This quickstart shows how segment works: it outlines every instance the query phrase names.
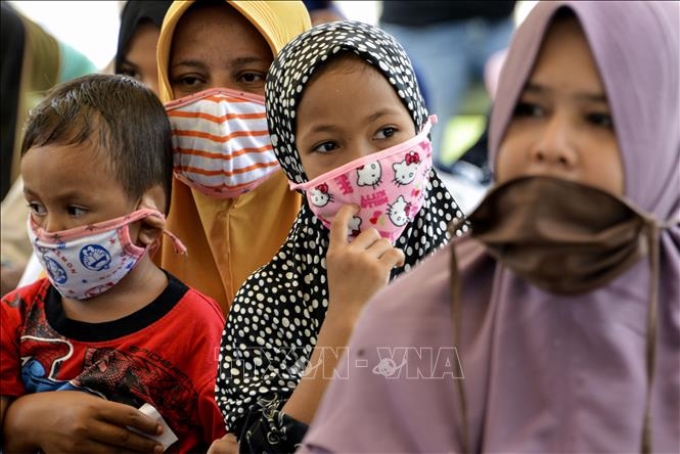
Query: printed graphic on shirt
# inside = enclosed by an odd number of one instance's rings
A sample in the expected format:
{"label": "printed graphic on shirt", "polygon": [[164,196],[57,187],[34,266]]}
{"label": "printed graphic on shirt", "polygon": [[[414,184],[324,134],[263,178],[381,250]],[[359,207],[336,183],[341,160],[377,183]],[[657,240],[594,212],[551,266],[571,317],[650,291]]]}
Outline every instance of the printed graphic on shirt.
{"label": "printed graphic on shirt", "polygon": [[21,358],[21,377],[27,393],[63,390],[75,390],[87,392],[105,399],[138,407],[147,402],[157,408],[176,433],[181,434],[197,430],[198,422],[195,413],[195,404],[198,400],[198,394],[187,374],[178,366],[156,351],[132,344],[120,348],[90,347],[63,337],[52,329],[38,305],[34,304],[27,315],[20,346]]}

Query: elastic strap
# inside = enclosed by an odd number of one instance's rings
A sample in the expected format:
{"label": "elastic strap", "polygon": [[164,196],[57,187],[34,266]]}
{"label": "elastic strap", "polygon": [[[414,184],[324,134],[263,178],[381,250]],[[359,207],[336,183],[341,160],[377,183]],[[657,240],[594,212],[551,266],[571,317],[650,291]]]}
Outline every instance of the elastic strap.
{"label": "elastic strap", "polygon": [[[455,245],[451,243],[451,254],[450,267],[451,273],[450,286],[450,290],[452,298],[452,308],[451,313],[454,332],[454,345],[456,349],[461,343],[461,339],[462,311],[460,299],[460,278],[455,249]],[[455,377],[459,399],[459,411],[461,419],[461,444],[463,453],[467,453],[471,452],[470,447],[468,414],[461,360],[455,361]]]}
{"label": "elastic strap", "polygon": [[164,229],[162,233],[169,237],[173,245],[174,252],[180,255],[188,255],[186,246],[182,242],[177,236],[168,230]]}
{"label": "elastic strap", "polygon": [[648,454],[652,452],[651,400],[656,358],[656,338],[658,319],[658,294],[660,274],[660,259],[659,244],[660,240],[659,229],[656,225],[652,224],[649,228],[649,232],[646,236],[648,240],[650,269],[651,270],[649,290],[649,307],[646,342],[646,363],[647,385],[641,449],[642,454]]}

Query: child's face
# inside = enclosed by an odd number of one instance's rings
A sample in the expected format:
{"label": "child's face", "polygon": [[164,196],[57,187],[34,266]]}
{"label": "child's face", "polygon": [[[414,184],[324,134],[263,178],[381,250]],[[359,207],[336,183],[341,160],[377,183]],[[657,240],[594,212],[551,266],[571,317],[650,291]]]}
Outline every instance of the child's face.
{"label": "child's face", "polygon": [[297,127],[296,144],[305,173],[310,180],[351,161],[399,144],[415,136],[416,131],[409,113],[390,84],[383,75],[366,63],[352,59],[344,59],[322,73],[306,87],[296,114]]}
{"label": "child's face", "polygon": [[594,186],[617,195],[623,195],[624,187],[623,166],[608,102],[593,56],[580,25],[576,19],[570,18],[554,24],[547,34],[533,70],[519,99],[513,116],[500,147],[496,163],[496,180],[500,183],[523,176],[552,176]]}
{"label": "child's face", "polygon": [[159,37],[160,31],[153,23],[148,22],[140,25],[129,43],[127,51],[120,66],[120,73],[133,77],[138,80],[150,88],[157,96],[159,95],[158,84],[158,77],[156,59],[156,49]]}
{"label": "child's face", "polygon": [[135,210],[135,204],[125,192],[123,186],[115,179],[110,165],[105,165],[101,160],[106,159],[101,151],[96,151],[89,140],[81,144],[68,146],[53,144],[29,149],[21,160],[21,172],[24,182],[24,194],[30,208],[32,218],[39,226],[49,232],[60,231],[117,218]]}
{"label": "child's face", "polygon": [[178,98],[212,88],[225,88],[263,95],[266,75],[273,60],[273,55],[264,38],[248,20],[226,4],[214,6],[187,12],[180,21],[174,33],[169,70],[169,78],[174,96]]}

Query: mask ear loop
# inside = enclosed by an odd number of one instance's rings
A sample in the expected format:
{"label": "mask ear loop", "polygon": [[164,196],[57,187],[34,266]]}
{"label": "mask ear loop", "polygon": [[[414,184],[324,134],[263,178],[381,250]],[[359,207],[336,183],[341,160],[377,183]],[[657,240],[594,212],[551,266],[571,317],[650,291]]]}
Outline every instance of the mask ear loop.
{"label": "mask ear loop", "polygon": [[649,295],[649,306],[646,341],[646,364],[647,388],[645,402],[645,409],[641,447],[641,453],[647,454],[652,453],[651,401],[656,359],[656,344],[658,317],[658,296],[660,273],[660,253],[659,249],[660,235],[660,228],[653,221],[648,228],[647,240],[649,251],[650,278]]}
{"label": "mask ear loop", "polygon": [[170,238],[173,245],[173,248],[176,254],[184,256],[188,256],[187,248],[177,236],[165,228],[162,233]]}
{"label": "mask ear loop", "polygon": [[[450,286],[450,290],[452,299],[451,314],[454,331],[454,348],[457,348],[461,343],[461,337],[462,311],[460,299],[460,278],[456,256],[455,245],[451,243],[450,275],[451,273]],[[459,410],[461,421],[461,447],[463,453],[471,453],[469,435],[469,426],[467,404],[462,367],[462,358],[458,358],[458,360],[454,362],[455,374],[454,378],[456,381],[459,400]]]}
{"label": "mask ear loop", "polygon": [[[169,238],[173,246],[174,252],[179,255],[183,256],[187,256],[187,248],[183,243],[176,235],[163,227],[161,233]],[[155,241],[149,248],[149,253],[152,257],[154,255],[160,246],[160,241]],[[155,210],[150,210],[149,217],[157,217],[164,220],[165,216],[161,213]]]}

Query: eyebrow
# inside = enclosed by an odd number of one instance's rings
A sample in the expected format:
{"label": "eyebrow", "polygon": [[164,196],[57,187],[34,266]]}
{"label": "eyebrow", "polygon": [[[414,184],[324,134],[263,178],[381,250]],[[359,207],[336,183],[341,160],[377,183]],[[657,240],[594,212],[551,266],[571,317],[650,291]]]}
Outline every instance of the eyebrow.
{"label": "eyebrow", "polygon": [[400,113],[398,109],[393,108],[389,107],[384,107],[386,108],[381,109],[365,118],[366,123],[367,122],[374,121],[378,119],[383,116],[390,115],[397,115]]}
{"label": "eyebrow", "polygon": [[25,182],[24,185],[23,191],[24,195],[29,196],[36,196],[36,194],[29,188],[25,186]]}
{"label": "eyebrow", "polygon": [[253,63],[262,63],[269,64],[269,60],[267,57],[267,59],[257,56],[247,56],[245,57],[239,57],[235,59],[232,61],[235,66],[242,66]]}
{"label": "eyebrow", "polygon": [[184,60],[174,64],[170,67],[171,70],[180,67],[189,67],[194,68],[201,69],[205,70],[207,68],[205,64],[203,62],[196,60]]}
{"label": "eyebrow", "polygon": [[[384,108],[364,118],[362,122],[369,123],[374,121],[383,116],[393,114],[391,115],[395,115],[399,113],[398,109],[390,108]],[[309,133],[326,132],[331,132],[337,129],[336,125],[330,124],[320,124],[312,127],[309,131]]]}
{"label": "eyebrow", "polygon": [[[247,56],[245,57],[239,57],[234,59],[231,63],[236,67],[240,67],[245,66],[249,64],[256,63],[262,63],[268,65],[270,60],[255,56]],[[197,69],[206,70],[208,69],[207,65],[203,62],[199,60],[183,60],[179,62],[172,65],[169,69],[174,69],[180,67],[189,67]]]}
{"label": "eyebrow", "polygon": [[[75,200],[81,202],[83,202],[84,193],[76,189],[70,189],[65,192],[61,193],[53,194],[52,195],[57,202],[71,201]],[[29,196],[37,198],[40,198],[36,192],[25,186],[23,190],[25,196]]]}
{"label": "eyebrow", "polygon": [[[604,93],[596,92],[577,92],[572,95],[576,98],[587,101],[601,103],[608,103],[607,97]],[[553,91],[552,89],[540,84],[533,82],[529,81],[525,86],[522,93],[543,94],[548,93]]]}

